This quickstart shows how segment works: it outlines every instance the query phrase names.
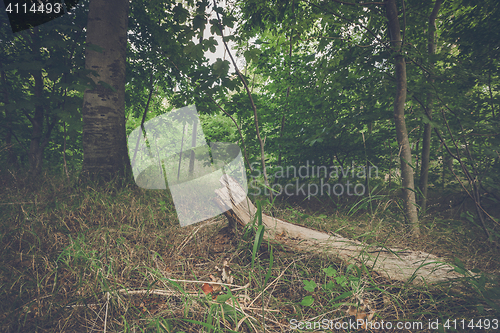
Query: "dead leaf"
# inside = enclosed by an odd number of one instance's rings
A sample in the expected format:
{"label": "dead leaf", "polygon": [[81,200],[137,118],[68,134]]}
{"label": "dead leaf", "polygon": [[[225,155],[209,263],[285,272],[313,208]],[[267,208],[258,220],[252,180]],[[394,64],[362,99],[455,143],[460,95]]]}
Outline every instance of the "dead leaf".
{"label": "dead leaf", "polygon": [[[213,284],[215,285],[211,285],[214,293],[219,293],[217,292],[221,291],[221,285],[219,284]],[[212,275],[209,275],[210,278],[212,282],[221,283],[222,283],[221,279],[216,277]]]}
{"label": "dead leaf", "polygon": [[228,284],[232,284],[233,282],[233,277],[231,274],[232,272],[229,266],[227,258],[223,260],[223,266],[221,270],[218,266],[215,266],[215,270],[216,269],[221,280],[221,282],[227,283]]}
{"label": "dead leaf", "polygon": [[282,233],[278,234],[275,235],[275,239],[278,240],[282,240],[282,239],[286,238],[286,233],[284,230]]}
{"label": "dead leaf", "polygon": [[361,320],[363,321],[361,328],[366,330],[366,323],[371,321],[376,311],[370,308],[370,304],[368,299],[358,299],[359,303],[358,307],[353,306],[349,306],[347,313],[352,316],[355,316],[356,320],[356,321]]}
{"label": "dead leaf", "polygon": [[202,286],[202,290],[205,294],[206,295],[207,295],[213,292],[214,290],[210,284],[206,283],[205,282]]}

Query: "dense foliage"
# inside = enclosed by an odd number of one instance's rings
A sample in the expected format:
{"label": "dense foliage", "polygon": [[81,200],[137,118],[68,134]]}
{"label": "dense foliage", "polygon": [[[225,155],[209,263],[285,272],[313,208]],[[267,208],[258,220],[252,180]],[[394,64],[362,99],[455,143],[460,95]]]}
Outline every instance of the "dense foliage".
{"label": "dense foliage", "polygon": [[[145,112],[147,120],[177,107],[195,103],[201,114],[207,141],[238,142],[248,158],[247,172],[260,168],[261,151],[256,133],[258,125],[272,182],[280,166],[337,166],[342,170],[354,166],[376,167],[380,178],[389,175],[389,184],[398,178],[398,149],[391,107],[394,100],[395,82],[390,40],[383,3],[352,3],[340,1],[296,0],[251,0],[233,3],[158,0],[132,2],[130,8],[126,96],[127,133],[139,126]],[[410,0],[398,5],[407,71],[406,124],[413,156],[412,165],[417,180],[422,172],[429,172],[429,188],[447,187],[452,190],[470,192],[478,204],[477,213],[487,230],[499,222],[481,206],[481,198],[489,205],[499,200],[500,183],[499,126],[499,8],[494,1],[455,0],[443,3],[437,15],[434,53],[428,53],[429,19],[435,2]],[[64,166],[78,172],[82,159],[81,138],[82,134],[81,107],[83,92],[91,83],[84,68],[85,33],[87,2],[83,0],[70,14],[30,30],[12,34],[5,23],[0,30],[1,48],[1,125],[0,132],[2,169],[16,167],[29,168],[34,175],[44,168],[62,172]],[[429,170],[420,170],[425,124],[432,124]],[[215,61],[208,61],[208,55],[223,48],[221,34],[226,42],[237,46]],[[345,181],[345,174],[339,172],[326,176],[331,182]],[[236,75],[230,56],[236,58],[241,76]],[[244,83],[250,89],[252,101],[244,88]],[[356,180],[368,185],[368,177]],[[256,107],[257,120],[252,110],[252,102]],[[0,19],[7,21],[3,10]]]}

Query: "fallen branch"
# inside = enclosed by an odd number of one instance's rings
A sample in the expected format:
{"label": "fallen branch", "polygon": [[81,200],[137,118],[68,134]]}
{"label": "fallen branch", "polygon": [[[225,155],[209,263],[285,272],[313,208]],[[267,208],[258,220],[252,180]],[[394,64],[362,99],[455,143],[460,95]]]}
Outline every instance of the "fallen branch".
{"label": "fallen branch", "polygon": [[[443,261],[443,259],[428,253],[398,248],[375,247],[345,238],[337,234],[330,234],[311,229],[268,216],[263,213],[262,220],[266,230],[264,237],[269,240],[277,241],[299,251],[313,252],[322,255],[337,256],[350,264],[363,265],[390,279],[418,283],[427,282],[431,283],[442,282],[461,277],[461,275],[455,272],[453,267]],[[216,190],[218,205],[228,210],[224,213],[230,223],[237,223],[244,226],[253,221],[257,210],[239,184],[231,177],[223,176],[220,181],[224,188]]]}

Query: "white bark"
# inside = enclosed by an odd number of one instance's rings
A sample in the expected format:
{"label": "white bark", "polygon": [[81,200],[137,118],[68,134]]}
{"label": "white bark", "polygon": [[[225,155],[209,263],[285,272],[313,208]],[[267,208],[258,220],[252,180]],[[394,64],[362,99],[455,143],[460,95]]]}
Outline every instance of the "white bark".
{"label": "white bark", "polygon": [[[364,265],[381,275],[387,278],[406,282],[414,277],[412,283],[421,283],[425,281],[429,283],[441,282],[462,276],[453,271],[453,267],[445,263],[443,259],[431,254],[419,251],[415,251],[399,248],[385,248],[373,246],[345,238],[337,234],[322,232],[284,221],[263,214],[262,220],[266,231],[264,237],[272,241],[277,241],[298,251],[306,251],[328,256],[336,256],[347,262],[360,266]],[[231,178],[223,176],[220,181],[224,187],[216,190],[218,203],[232,209],[225,213],[229,219],[235,219],[238,223],[245,225],[252,221],[257,210],[240,186]]]}

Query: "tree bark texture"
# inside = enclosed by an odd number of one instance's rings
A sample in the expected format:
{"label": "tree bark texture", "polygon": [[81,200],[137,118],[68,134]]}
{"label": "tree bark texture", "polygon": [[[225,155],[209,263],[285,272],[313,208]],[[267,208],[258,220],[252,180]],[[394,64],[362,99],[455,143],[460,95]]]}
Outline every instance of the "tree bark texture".
{"label": "tree bark texture", "polygon": [[407,222],[410,226],[413,235],[418,237],[419,233],[418,218],[415,198],[414,185],[414,173],[411,165],[412,161],[411,150],[404,115],[404,111],[406,99],[407,84],[405,59],[402,53],[402,41],[397,8],[395,0],[386,0],[386,12],[391,41],[391,45],[393,49],[395,62],[396,94],[394,104],[394,118],[399,149],[401,168],[403,202],[405,215]]}
{"label": "tree bark texture", "polygon": [[[86,69],[95,70],[98,76],[90,75],[97,86],[84,92],[83,113],[83,148],[84,152],[83,171],[83,176],[92,179],[101,179],[108,180],[114,176],[124,176],[130,172],[130,162],[127,149],[125,126],[125,73],[128,18],[129,0],[90,0],[87,30]],[[96,46],[100,48],[100,52],[94,49]]]}

